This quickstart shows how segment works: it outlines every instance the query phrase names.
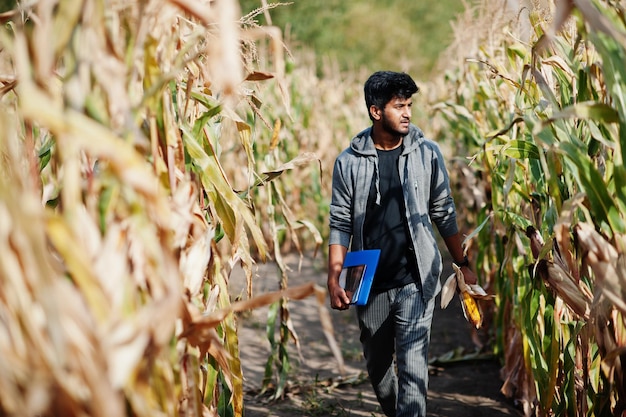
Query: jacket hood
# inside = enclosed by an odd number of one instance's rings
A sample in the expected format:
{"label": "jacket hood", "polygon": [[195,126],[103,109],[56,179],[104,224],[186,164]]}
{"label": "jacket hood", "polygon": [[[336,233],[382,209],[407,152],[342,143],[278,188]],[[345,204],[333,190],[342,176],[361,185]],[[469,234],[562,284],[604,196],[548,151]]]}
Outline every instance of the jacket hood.
{"label": "jacket hood", "polygon": [[[364,156],[369,156],[376,155],[376,150],[371,135],[372,127],[370,126],[357,134],[351,141],[350,146],[353,151]],[[422,130],[412,124],[409,127],[409,132],[403,139],[404,150],[403,154],[410,152],[424,141],[424,136]]]}

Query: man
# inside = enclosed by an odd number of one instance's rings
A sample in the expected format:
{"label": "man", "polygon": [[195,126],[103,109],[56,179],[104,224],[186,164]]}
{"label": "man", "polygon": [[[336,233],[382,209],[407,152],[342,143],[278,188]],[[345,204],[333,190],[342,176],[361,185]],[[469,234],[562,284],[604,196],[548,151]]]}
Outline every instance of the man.
{"label": "man", "polygon": [[328,287],[332,309],[347,310],[351,302],[338,281],[347,250],[382,249],[367,305],[357,307],[361,341],[371,383],[386,416],[403,417],[425,416],[428,379],[428,350],[435,297],[441,289],[440,279],[442,262],[433,228],[434,223],[442,237],[455,263],[460,266],[468,283],[477,283],[464,254],[456,220],[456,214],[443,157],[437,144],[425,138],[420,130],[410,123],[412,97],[419,89],[408,74],[381,70],[371,75],[364,85],[365,100],[372,126],[359,133],[336,159],[333,173],[330,221]]}

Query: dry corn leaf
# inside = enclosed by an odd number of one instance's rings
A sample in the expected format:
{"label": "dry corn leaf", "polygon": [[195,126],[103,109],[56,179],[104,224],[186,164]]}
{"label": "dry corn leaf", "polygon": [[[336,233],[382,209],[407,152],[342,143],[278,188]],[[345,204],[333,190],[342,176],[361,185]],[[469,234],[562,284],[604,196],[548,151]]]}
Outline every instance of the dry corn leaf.
{"label": "dry corn leaf", "polygon": [[617,249],[607,241],[597,232],[593,226],[586,223],[580,223],[576,225],[576,233],[578,236],[578,241],[584,252],[583,257],[594,273],[595,281],[595,285],[622,313],[626,314],[626,257],[622,254],[618,253]]}
{"label": "dry corn leaf", "polygon": [[323,288],[318,286],[314,286],[318,305],[318,310],[322,328],[332,353],[337,361],[339,370],[342,375],[345,375],[345,365],[340,347],[337,342],[334,336],[334,331],[330,314],[326,304],[327,291]]}
{"label": "dry corn leaf", "polygon": [[309,283],[295,287],[291,287],[284,290],[267,293],[259,295],[247,300],[243,300],[232,303],[230,306],[223,308],[192,322],[189,326],[181,335],[181,337],[186,337],[186,335],[192,333],[197,328],[207,327],[212,328],[216,327],[229,313],[241,312],[251,310],[271,304],[284,298],[295,300],[299,300],[315,294],[316,283]]}
{"label": "dry corn leaf", "polygon": [[191,246],[184,251],[180,257],[180,269],[183,276],[184,284],[190,296],[194,297],[200,293],[207,273],[207,268],[212,255],[211,248],[211,243],[214,237],[214,229],[208,228],[204,235],[197,237],[195,241],[191,243]]}
{"label": "dry corn leaf", "polygon": [[117,223],[110,224],[104,237],[99,247],[94,250],[90,255],[93,263],[93,270],[99,281],[111,304],[113,310],[122,309],[126,303],[130,284],[128,278],[131,276],[127,253],[128,249],[128,243],[125,238],[125,232],[121,224]]}
{"label": "dry corn leaf", "polygon": [[248,81],[262,81],[274,78],[274,75],[270,73],[266,72],[257,71],[253,71],[246,76],[245,80]]}
{"label": "dry corn leaf", "polygon": [[440,308],[444,309],[448,306],[453,297],[456,292],[457,288],[457,280],[456,273],[452,273],[447,279],[442,287],[440,303]]}
{"label": "dry corn leaf", "polygon": [[108,378],[115,389],[123,388],[129,381],[134,372],[139,368],[139,364],[144,357],[150,340],[149,328],[138,320],[135,322],[129,320],[112,323],[111,328],[107,331],[103,341],[102,349],[107,358]]}
{"label": "dry corn leaf", "polygon": [[100,284],[91,268],[90,258],[81,245],[77,243],[74,235],[65,222],[57,216],[49,216],[46,227],[47,234],[52,244],[63,260],[65,260],[68,271],[72,279],[81,290],[99,320],[104,320],[107,315],[110,308],[110,302],[104,295]]}
{"label": "dry corn leaf", "polygon": [[572,275],[559,264],[543,260],[539,264],[537,270],[540,276],[546,281],[549,286],[558,296],[562,298],[570,309],[585,320],[589,318],[592,299],[588,298],[587,294],[583,293]]}
{"label": "dry corn leaf", "polygon": [[254,185],[260,185],[272,180],[276,178],[281,175],[284,171],[294,169],[301,166],[308,164],[311,162],[316,161],[320,164],[320,173],[321,171],[321,160],[315,153],[311,152],[306,152],[299,155],[293,159],[270,171],[264,172],[262,178]]}
{"label": "dry corn leaf", "polygon": [[187,243],[188,239],[193,239],[196,234],[200,235],[204,234],[207,227],[206,221],[203,216],[198,204],[198,200],[197,191],[192,183],[188,181],[184,181],[179,183],[171,199],[171,223],[170,228],[174,233],[174,238],[173,245],[177,248],[184,248]]}
{"label": "dry corn leaf", "polygon": [[[130,145],[119,138],[108,129],[84,115],[72,110],[63,110],[54,105],[48,97],[31,82],[23,81],[20,85],[20,94],[26,98],[21,101],[21,109],[25,118],[38,121],[47,126],[56,133],[60,147],[64,144],[63,137],[71,141],[73,146],[77,146],[95,158],[101,158],[109,162],[111,166],[122,181],[144,195],[152,201],[157,202],[158,184],[145,161]],[[158,221],[164,221],[169,211],[166,206],[156,204],[154,214],[159,215]],[[94,137],[98,137],[98,141],[90,139]]]}

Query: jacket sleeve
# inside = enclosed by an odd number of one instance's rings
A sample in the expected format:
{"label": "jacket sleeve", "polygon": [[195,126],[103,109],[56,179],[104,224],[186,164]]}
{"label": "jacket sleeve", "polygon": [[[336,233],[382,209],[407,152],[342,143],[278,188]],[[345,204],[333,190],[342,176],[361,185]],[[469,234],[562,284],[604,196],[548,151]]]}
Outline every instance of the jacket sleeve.
{"label": "jacket sleeve", "polygon": [[456,220],[456,210],[450,187],[449,176],[445,164],[443,156],[438,146],[434,145],[433,149],[432,170],[429,214],[432,222],[436,225],[440,235],[444,238],[458,233],[458,226]]}
{"label": "jacket sleeve", "polygon": [[352,184],[346,178],[343,168],[340,155],[335,162],[333,171],[332,182],[332,193],[329,216],[329,225],[330,229],[329,238],[329,244],[339,244],[349,248],[352,234],[352,215],[353,195],[350,184]]}

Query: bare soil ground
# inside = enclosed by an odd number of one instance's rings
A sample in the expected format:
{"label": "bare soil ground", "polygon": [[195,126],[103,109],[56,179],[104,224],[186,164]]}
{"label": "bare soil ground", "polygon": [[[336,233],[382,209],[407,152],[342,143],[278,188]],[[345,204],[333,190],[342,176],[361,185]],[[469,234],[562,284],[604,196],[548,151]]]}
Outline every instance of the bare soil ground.
{"label": "bare soil ground", "polygon": [[[290,302],[290,313],[294,328],[299,338],[301,350],[301,361],[294,343],[289,346],[292,369],[290,380],[283,400],[269,401],[266,394],[260,395],[266,360],[270,352],[270,345],[266,336],[267,308],[257,309],[240,317],[240,335],[241,357],[245,381],[244,417],[328,416],[358,416],[383,417],[367,376],[358,338],[358,328],[354,309],[343,311],[330,310],[335,336],[345,360],[345,374],[341,374],[323,333],[315,297]],[[500,365],[490,354],[479,352],[473,340],[485,339],[486,334],[474,333],[464,318],[457,295],[446,309],[441,309],[437,300],[432,330],[430,353],[431,361],[428,400],[428,417],[459,416],[471,417],[486,416],[522,416],[521,412],[499,392],[502,382],[499,375]],[[298,258],[294,256],[287,259],[292,271],[289,275],[289,286],[313,282],[325,287],[326,276],[325,261],[320,257],[303,259],[302,268],[298,272]],[[277,290],[280,274],[275,264],[259,264],[254,281],[255,295]],[[243,288],[243,274],[234,271],[231,280],[232,289]],[[452,272],[447,268],[442,275],[444,279]]]}

